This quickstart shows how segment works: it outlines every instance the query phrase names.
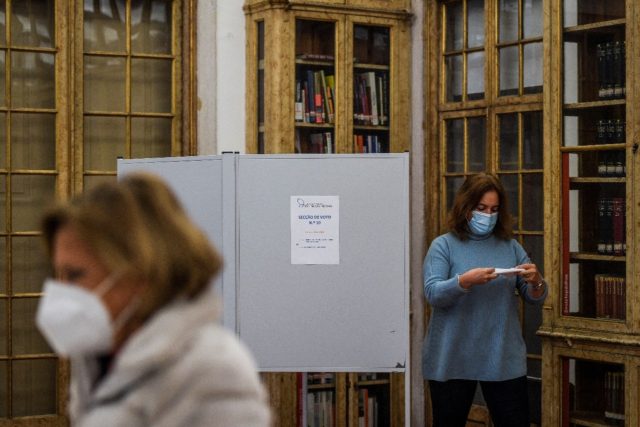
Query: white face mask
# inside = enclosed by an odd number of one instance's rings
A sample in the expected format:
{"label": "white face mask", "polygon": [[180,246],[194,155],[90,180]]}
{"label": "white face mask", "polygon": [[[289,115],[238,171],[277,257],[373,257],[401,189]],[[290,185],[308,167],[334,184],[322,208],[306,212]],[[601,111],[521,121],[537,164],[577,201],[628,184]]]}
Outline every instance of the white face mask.
{"label": "white face mask", "polygon": [[[106,293],[115,283],[115,277],[111,274],[92,292],[80,286],[61,282],[53,279],[47,279],[43,287],[44,295],[40,301],[36,316],[36,324],[56,353],[64,357],[74,356],[106,354],[113,349],[114,323],[122,323],[119,315],[118,322],[112,322],[111,317],[100,296]],[[123,313],[130,310],[124,309]]]}

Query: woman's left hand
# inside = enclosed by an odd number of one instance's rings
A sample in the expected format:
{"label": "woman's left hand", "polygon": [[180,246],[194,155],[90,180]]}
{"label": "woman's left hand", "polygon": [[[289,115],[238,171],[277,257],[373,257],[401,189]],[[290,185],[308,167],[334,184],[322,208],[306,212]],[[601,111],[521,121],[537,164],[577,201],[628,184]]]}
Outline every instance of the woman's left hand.
{"label": "woman's left hand", "polygon": [[531,284],[535,284],[539,283],[542,279],[542,277],[538,271],[536,265],[532,263],[524,264],[515,267],[525,270],[518,274],[523,277],[527,282]]}

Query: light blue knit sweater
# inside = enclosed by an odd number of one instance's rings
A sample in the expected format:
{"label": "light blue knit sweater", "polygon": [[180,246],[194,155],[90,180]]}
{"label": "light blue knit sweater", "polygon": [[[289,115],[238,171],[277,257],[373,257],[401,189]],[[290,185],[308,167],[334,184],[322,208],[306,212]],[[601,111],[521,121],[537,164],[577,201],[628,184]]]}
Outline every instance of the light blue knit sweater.
{"label": "light blue knit sweater", "polygon": [[443,382],[450,379],[465,379],[491,381],[499,381],[516,378],[526,374],[526,351],[518,315],[518,293],[527,303],[542,304],[547,294],[547,288],[541,298],[534,299],[529,296],[527,283],[519,276],[500,276],[484,285],[473,286],[468,291],[459,286],[456,275],[478,267],[494,267],[507,268],[531,262],[522,247],[516,240],[504,241],[492,235],[481,238],[472,235],[468,240],[462,241],[450,233],[440,236],[432,242],[423,265],[425,295],[432,309],[429,325],[423,348],[423,377]]}

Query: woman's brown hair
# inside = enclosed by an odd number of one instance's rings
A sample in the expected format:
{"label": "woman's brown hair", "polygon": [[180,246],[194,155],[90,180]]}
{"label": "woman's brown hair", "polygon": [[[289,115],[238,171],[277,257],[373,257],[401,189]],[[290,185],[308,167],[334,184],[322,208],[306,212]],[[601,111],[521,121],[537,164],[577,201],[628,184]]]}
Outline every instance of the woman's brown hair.
{"label": "woman's brown hair", "polygon": [[74,227],[99,258],[110,270],[148,284],[147,293],[143,296],[140,309],[136,316],[143,321],[171,301],[179,297],[192,298],[204,290],[221,268],[222,260],[205,235],[190,219],[172,191],[159,177],[146,173],[131,173],[118,181],[103,183],[63,204],[53,208],[43,217],[42,228],[45,241],[51,257],[55,236],[59,230],[68,225]]}
{"label": "woman's brown hair", "polygon": [[451,209],[448,214],[447,223],[450,231],[462,240],[468,239],[470,232],[468,225],[468,220],[472,211],[475,209],[486,192],[493,191],[497,192],[499,203],[497,222],[493,230],[493,234],[500,239],[509,240],[512,236],[512,228],[513,220],[508,208],[508,204],[504,188],[499,179],[494,175],[486,173],[479,173],[468,177],[464,182],[457,192]]}

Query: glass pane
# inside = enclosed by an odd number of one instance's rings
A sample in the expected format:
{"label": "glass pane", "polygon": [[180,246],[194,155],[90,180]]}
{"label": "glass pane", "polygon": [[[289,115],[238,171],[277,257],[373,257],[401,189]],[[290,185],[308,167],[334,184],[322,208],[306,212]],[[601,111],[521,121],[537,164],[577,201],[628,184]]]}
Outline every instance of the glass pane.
{"label": "glass pane", "polygon": [[3,169],[7,167],[6,162],[6,113],[0,112],[0,169]]}
{"label": "glass pane", "polygon": [[564,27],[589,24],[604,21],[625,18],[625,0],[610,0],[604,1],[582,0],[564,0]]}
{"label": "glass pane", "polygon": [[543,165],[543,119],[541,110],[535,112],[523,113],[523,169],[542,169]]}
{"label": "glass pane", "polygon": [[523,66],[524,92],[525,94],[538,93],[542,93],[543,81],[542,75],[543,73],[543,66],[542,53],[543,55],[542,43],[532,43],[528,44],[525,44],[523,48],[524,61]]}
{"label": "glass pane", "polygon": [[131,47],[133,52],[138,53],[171,53],[172,29],[172,0],[135,0],[131,2]]}
{"label": "glass pane", "polygon": [[168,118],[133,118],[131,127],[132,139],[131,144],[132,158],[163,157],[171,156],[172,129],[172,120]]}
{"label": "glass pane", "polygon": [[261,21],[257,22],[257,33],[258,59],[261,60],[265,58],[265,26],[264,21]]}
{"label": "glass pane", "polygon": [[447,96],[446,100],[450,102],[452,101],[457,102],[462,100],[463,65],[462,55],[454,55],[446,58],[446,64],[447,68],[446,72],[447,80]]}
{"label": "glass pane", "polygon": [[117,176],[113,175],[104,176],[100,175],[89,175],[84,177],[83,186],[83,190],[86,191],[90,190],[100,184],[104,182],[115,182]]}
{"label": "glass pane", "polygon": [[528,354],[541,354],[541,341],[540,337],[536,335],[536,333],[542,323],[542,310],[540,306],[529,304],[524,304],[523,327],[523,333]]}
{"label": "glass pane", "polygon": [[55,23],[54,2],[50,1],[34,0],[22,0],[11,2],[11,37],[12,45],[17,46],[44,47],[52,47],[54,44],[54,27]]}
{"label": "glass pane", "polygon": [[563,59],[564,67],[563,78],[564,82],[563,89],[564,103],[574,103],[578,102],[579,92],[578,86],[579,82],[578,80],[579,74],[578,69],[579,65],[579,47],[578,43],[564,41],[564,46]]}
{"label": "glass pane", "polygon": [[132,80],[131,85],[132,96],[131,101],[131,107],[133,112],[145,112],[168,113],[172,112],[172,60],[159,59],[133,59],[131,75]]}
{"label": "glass pane", "polygon": [[8,368],[7,370],[8,363],[4,361],[0,361],[0,418],[7,418],[9,413],[8,412],[8,400],[7,389],[6,384],[8,384]]}
{"label": "glass pane", "polygon": [[55,123],[55,115],[51,114],[31,114],[13,113],[11,116],[12,120],[11,127],[11,159],[13,168],[20,169],[54,169],[56,160],[55,157],[55,138],[56,134]]}
{"label": "glass pane", "polygon": [[13,51],[11,55],[11,97],[12,107],[17,108],[55,108],[55,73],[54,54],[44,53]]}
{"label": "glass pane", "polygon": [[499,144],[500,149],[499,154],[499,170],[517,170],[519,167],[518,152],[519,154],[518,133],[518,114],[503,114],[499,116],[499,133],[500,137]]}
{"label": "glass pane", "polygon": [[[7,314],[7,299],[0,299],[0,317],[1,315],[3,320],[0,324],[0,355],[4,356],[8,355],[7,338],[8,340],[7,322],[5,321]],[[0,385],[0,389],[4,389],[6,383],[2,382]],[[2,375],[1,371],[0,375]]]}
{"label": "glass pane", "polygon": [[541,369],[542,363],[540,360],[532,358],[528,358],[527,361],[527,373],[528,377],[541,378]]}
{"label": "glass pane", "polygon": [[523,189],[523,193],[527,196],[522,199],[522,226],[523,230],[532,231],[536,231],[543,230],[543,178],[542,173],[535,173],[531,174],[524,174],[522,179]]}
{"label": "glass pane", "polygon": [[[7,196],[6,198],[7,192],[6,186],[7,182],[6,179],[6,175],[0,175],[0,233],[8,231],[7,225],[6,208]],[[4,276],[1,273],[0,276]],[[2,271],[7,271],[3,269]]]}
{"label": "glass pane", "polygon": [[0,5],[0,46],[5,46],[7,45],[5,37],[6,37],[6,2],[1,0]]}
{"label": "glass pane", "polygon": [[476,100],[483,99],[485,90],[484,81],[484,71],[485,57],[484,52],[474,52],[467,55],[468,65],[467,90],[467,98],[470,100]]}
{"label": "glass pane", "polygon": [[36,354],[51,353],[52,351],[38,330],[35,324],[36,313],[39,301],[39,298],[13,298],[12,303],[12,354],[17,355]]}
{"label": "glass pane", "polygon": [[11,185],[12,209],[12,225],[13,231],[34,231],[39,229],[39,223],[42,209],[54,201],[55,183],[55,177],[42,175],[13,175]]}
{"label": "glass pane", "polygon": [[[545,271],[544,260],[544,240],[543,236],[537,235],[527,235],[522,237],[522,245],[532,262],[535,263],[540,273],[544,276]],[[534,231],[544,231],[541,229],[539,230],[531,230]]]}
{"label": "glass pane", "polygon": [[500,55],[500,96],[518,95],[519,79],[519,65],[518,52],[519,50],[517,46],[512,46],[510,47],[499,49]]}
{"label": "glass pane", "polygon": [[124,52],[126,48],[126,34],[125,27],[126,11],[125,6],[126,0],[84,0],[84,47],[85,51],[109,51]]}
{"label": "glass pane", "polygon": [[499,13],[499,22],[500,26],[499,35],[499,41],[504,42],[518,40],[518,0],[500,0]]}
{"label": "glass pane", "polygon": [[84,146],[83,150],[84,158],[84,166],[85,170],[115,171],[117,157],[126,157],[126,144],[125,121],[125,117],[110,117],[86,116],[84,119]]}
{"label": "glass pane", "polygon": [[6,51],[0,51],[0,106],[7,107],[6,92],[5,86],[6,76]]}
{"label": "glass pane", "polygon": [[12,290],[14,294],[40,292],[45,278],[52,274],[42,240],[41,236],[14,236],[11,241],[12,243]]}
{"label": "glass pane", "polygon": [[466,177],[446,177],[446,189],[447,201],[446,199],[447,210],[451,209],[455,196],[458,190],[462,185]]}
{"label": "glass pane", "polygon": [[445,51],[463,50],[463,31],[464,27],[463,16],[463,6],[462,2],[456,2],[445,6],[445,11],[447,20],[446,25],[446,44]]}
{"label": "glass pane", "polygon": [[456,119],[454,120],[448,120],[446,123],[447,130],[446,137],[447,157],[446,161],[447,165],[447,172],[464,172],[464,119]]}
{"label": "glass pane", "polygon": [[125,111],[125,58],[85,56],[84,63],[84,105],[86,110],[91,111],[106,111],[121,112]]}
{"label": "glass pane", "polygon": [[476,117],[474,118],[469,118],[467,123],[468,127],[468,150],[469,154],[468,163],[468,169],[472,172],[480,172],[486,170],[486,134],[485,117]]}
{"label": "glass pane", "polygon": [[56,388],[57,378],[57,363],[56,359],[46,359],[42,360],[16,360],[12,362],[12,414],[17,417],[21,416],[34,415],[55,414],[56,410],[57,392]]}
{"label": "glass pane", "polygon": [[523,0],[523,4],[524,12],[523,10],[524,38],[542,37],[542,25],[543,21],[542,10],[542,0]]}
{"label": "glass pane", "polygon": [[485,41],[484,20],[484,0],[468,0],[467,6],[468,14],[468,47],[470,48],[483,46]]}
{"label": "glass pane", "polygon": [[[637,384],[625,376],[625,364],[604,363],[599,361],[561,358],[562,374],[561,373],[562,383],[561,388],[564,392],[570,394],[571,405],[563,408],[562,419],[572,419],[571,425],[580,426],[614,426],[635,425],[636,423],[625,423],[625,395],[636,396]],[[625,390],[625,383],[632,384],[635,390]],[[562,400],[570,397],[563,395]],[[636,369],[635,365],[632,369]]]}
{"label": "glass pane", "polygon": [[513,230],[515,231],[519,230],[519,209],[518,205],[519,201],[519,196],[518,175],[514,174],[501,174],[500,177],[502,183],[505,190],[505,194],[507,201],[510,213],[512,214],[514,222],[513,226]]}
{"label": "glass pane", "polygon": [[[7,294],[8,288],[7,290],[7,285],[6,276],[5,272],[7,272],[7,252],[6,248],[7,238],[5,237],[0,237],[0,269],[3,273],[0,276],[0,295]],[[0,343],[0,347],[5,344]],[[2,319],[6,319],[6,317],[2,317]],[[0,323],[4,324],[6,322],[0,322]],[[2,226],[4,229],[4,224]]]}

